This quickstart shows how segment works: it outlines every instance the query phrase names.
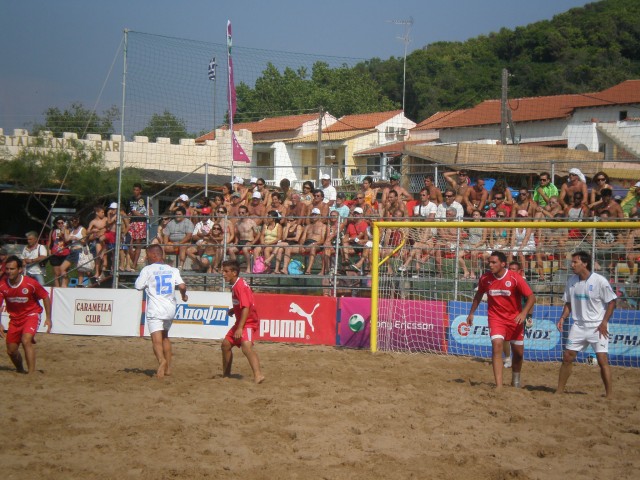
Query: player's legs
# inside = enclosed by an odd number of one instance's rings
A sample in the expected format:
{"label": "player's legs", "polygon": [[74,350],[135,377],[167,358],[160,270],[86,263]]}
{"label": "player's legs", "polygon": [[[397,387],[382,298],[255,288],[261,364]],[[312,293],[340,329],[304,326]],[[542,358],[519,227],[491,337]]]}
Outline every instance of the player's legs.
{"label": "player's legs", "polygon": [[511,346],[510,342],[504,342],[503,345],[504,363],[504,367],[507,368],[511,368],[512,364],[511,353]]}
{"label": "player's legs", "polygon": [[15,367],[18,373],[25,373],[23,366],[22,356],[19,351],[19,343],[7,343],[7,353]]}
{"label": "player's legs", "polygon": [[243,341],[241,347],[242,351],[248,360],[254,375],[254,382],[257,384],[261,383],[265,378],[261,372],[259,359],[256,352],[253,350],[252,342],[248,341]]}
{"label": "player's legs", "polygon": [[163,336],[164,330],[159,330],[151,333],[152,346],[153,350],[158,362],[157,377],[159,378],[163,378],[166,372],[167,366],[167,360],[164,353]]}
{"label": "player's legs", "polygon": [[512,386],[519,388],[520,386],[520,375],[522,367],[524,354],[524,344],[520,344],[515,342],[511,345],[512,359]]}
{"label": "player's legs", "polygon": [[33,341],[33,335],[28,333],[24,333],[21,338],[21,343],[23,347],[25,353],[25,357],[27,365],[27,373],[31,374],[35,372],[36,359],[35,348]]}
{"label": "player's legs", "polygon": [[232,348],[232,344],[225,338],[222,342],[221,346],[222,358],[223,373],[223,377],[229,377],[231,374],[231,370],[233,358]]}
{"label": "player's legs", "polygon": [[605,396],[610,398],[613,394],[612,387],[612,380],[611,371],[608,359],[608,356],[606,352],[596,352],[598,363],[600,369],[601,377],[603,381],[605,389]]}
{"label": "player's legs", "polygon": [[163,332],[162,344],[164,356],[166,361],[165,374],[167,376],[171,375],[172,355],[172,348],[170,340],[168,336],[168,331],[163,329],[162,334]]}
{"label": "player's legs", "polygon": [[572,370],[572,366],[575,359],[577,355],[577,351],[569,350],[568,349],[564,351],[559,374],[558,386],[556,390],[556,394],[564,393],[564,390],[569,377],[570,377]]}
{"label": "player's legs", "polygon": [[503,347],[504,341],[502,337],[496,337],[491,339],[492,343],[492,364],[495,382],[496,382],[496,388],[498,389],[502,388],[503,384],[503,363],[502,359]]}

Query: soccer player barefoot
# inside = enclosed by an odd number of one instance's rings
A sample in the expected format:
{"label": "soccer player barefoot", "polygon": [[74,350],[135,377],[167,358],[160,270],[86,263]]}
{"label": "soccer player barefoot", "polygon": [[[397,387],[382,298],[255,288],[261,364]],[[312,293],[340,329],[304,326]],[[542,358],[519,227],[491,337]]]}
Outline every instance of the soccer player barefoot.
{"label": "soccer player barefoot", "polygon": [[[478,290],[474,298],[466,321],[468,325],[472,325],[475,312],[484,294],[487,293],[489,332],[492,344],[492,366],[497,389],[502,388],[503,380],[503,363],[502,358],[504,341],[511,341],[512,359],[512,386],[520,388],[520,375],[523,361],[524,347],[524,327],[527,314],[531,311],[535,302],[535,296],[526,281],[522,276],[507,269],[507,260],[504,252],[494,251],[489,258],[489,272],[483,275],[479,281]],[[527,297],[526,303],[522,306],[522,297]]]}
{"label": "soccer player barefoot", "polygon": [[568,279],[563,297],[564,307],[560,318],[557,324],[558,329],[562,332],[564,322],[569,316],[573,317],[574,322],[571,327],[563,357],[556,393],[560,394],[564,392],[565,387],[572,370],[572,365],[578,351],[585,350],[589,345],[595,352],[602,379],[604,384],[606,397],[611,397],[613,393],[611,372],[608,360],[608,322],[615,309],[617,297],[607,279],[592,271],[591,257],[587,252],[581,251],[572,254],[571,265],[574,275]]}
{"label": "soccer player barefoot", "polygon": [[[21,259],[13,255],[7,258],[5,265],[5,275],[0,282],[0,307],[6,299],[6,309],[10,319],[9,326],[7,334],[0,326],[0,336],[5,338],[9,357],[19,373],[34,373],[36,368],[35,337],[43,307],[39,304],[41,299],[44,306],[45,316],[45,324],[49,334],[51,327],[51,302],[48,294],[37,280],[22,275],[23,264]],[[22,357],[19,351],[20,343],[23,347],[28,370],[24,370]]]}
{"label": "soccer player barefoot", "polygon": [[253,347],[253,338],[258,327],[259,320],[256,309],[253,292],[249,285],[239,275],[240,270],[237,261],[229,260],[222,263],[222,273],[224,280],[230,284],[232,291],[233,311],[236,319],[235,323],[226,336],[222,343],[222,356],[223,376],[228,378],[231,374],[233,355],[232,348],[235,346],[240,348],[247,359],[252,370],[255,383],[260,384],[265,378],[261,371],[259,359]]}
{"label": "soccer player barefoot", "polygon": [[164,263],[164,251],[160,245],[152,245],[147,248],[147,260],[149,264],[142,269],[138,278],[135,283],[135,288],[139,290],[146,290],[147,298],[146,320],[151,337],[153,350],[158,362],[157,377],[161,378],[171,374],[172,349],[168,333],[175,315],[176,309],[175,290],[178,289],[184,302],[188,301],[187,288],[181,277],[179,270]]}

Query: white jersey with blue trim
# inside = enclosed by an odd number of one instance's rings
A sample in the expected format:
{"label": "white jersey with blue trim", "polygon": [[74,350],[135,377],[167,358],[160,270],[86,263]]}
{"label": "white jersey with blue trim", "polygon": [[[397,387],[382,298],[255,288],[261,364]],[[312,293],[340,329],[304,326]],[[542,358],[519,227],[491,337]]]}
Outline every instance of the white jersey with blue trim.
{"label": "white jersey with blue trim", "polygon": [[159,319],[169,320],[175,318],[176,304],[175,294],[176,286],[185,283],[181,277],[179,270],[164,263],[157,263],[147,266],[142,269],[138,278],[135,283],[135,288],[139,290],[147,289],[147,304],[146,313],[148,317]]}
{"label": "white jersey with blue trim", "polygon": [[601,275],[592,272],[586,280],[581,280],[579,276],[575,274],[568,279],[563,297],[563,302],[571,304],[571,315],[574,321],[581,323],[593,323],[597,324],[601,323],[604,317],[608,303],[617,298],[608,280]]}

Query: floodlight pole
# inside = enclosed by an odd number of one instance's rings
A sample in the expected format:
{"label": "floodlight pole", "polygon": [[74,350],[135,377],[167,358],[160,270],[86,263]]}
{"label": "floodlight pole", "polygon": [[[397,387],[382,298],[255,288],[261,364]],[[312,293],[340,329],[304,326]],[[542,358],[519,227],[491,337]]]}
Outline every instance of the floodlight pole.
{"label": "floodlight pole", "polygon": [[389,20],[388,23],[391,23],[405,26],[404,35],[397,38],[404,42],[403,77],[402,105],[403,114],[405,111],[405,102],[406,80],[406,61],[408,45],[410,43],[410,39],[409,34],[414,21],[412,17],[407,20]]}

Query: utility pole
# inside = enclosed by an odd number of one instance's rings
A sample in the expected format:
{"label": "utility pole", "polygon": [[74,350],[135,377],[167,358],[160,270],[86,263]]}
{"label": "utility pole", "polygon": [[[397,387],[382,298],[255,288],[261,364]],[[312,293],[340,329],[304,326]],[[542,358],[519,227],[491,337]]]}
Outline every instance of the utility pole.
{"label": "utility pole", "polygon": [[507,145],[507,136],[508,114],[507,110],[508,108],[508,71],[505,67],[502,71],[501,104],[501,117],[500,138],[502,145]]}
{"label": "utility pole", "polygon": [[406,61],[408,45],[410,41],[409,33],[413,24],[413,18],[410,16],[408,20],[390,20],[386,22],[391,23],[398,25],[404,25],[404,35],[400,37],[396,37],[400,40],[403,41],[404,45],[403,78],[402,103],[402,109],[404,114],[405,110],[405,102],[406,80]]}

